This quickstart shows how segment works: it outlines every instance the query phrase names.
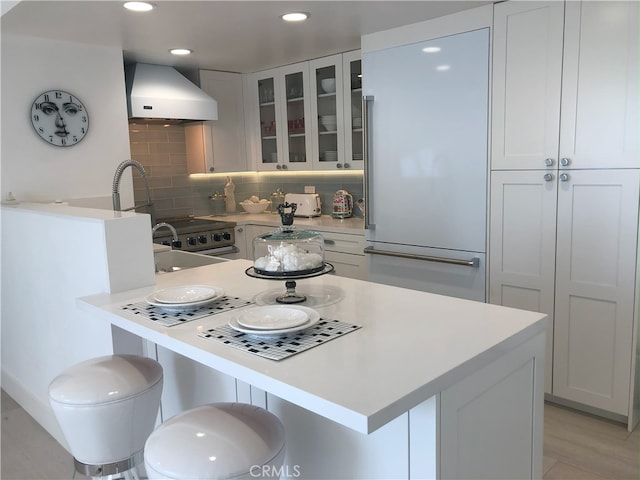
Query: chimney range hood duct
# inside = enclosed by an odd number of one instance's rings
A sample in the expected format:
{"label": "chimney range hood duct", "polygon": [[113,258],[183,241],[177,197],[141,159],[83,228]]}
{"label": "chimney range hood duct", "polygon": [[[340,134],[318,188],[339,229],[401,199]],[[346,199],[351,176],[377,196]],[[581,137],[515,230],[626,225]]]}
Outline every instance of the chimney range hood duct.
{"label": "chimney range hood duct", "polygon": [[184,76],[172,67],[138,63],[126,67],[126,78],[127,102],[129,118],[197,121],[218,119],[217,102]]}

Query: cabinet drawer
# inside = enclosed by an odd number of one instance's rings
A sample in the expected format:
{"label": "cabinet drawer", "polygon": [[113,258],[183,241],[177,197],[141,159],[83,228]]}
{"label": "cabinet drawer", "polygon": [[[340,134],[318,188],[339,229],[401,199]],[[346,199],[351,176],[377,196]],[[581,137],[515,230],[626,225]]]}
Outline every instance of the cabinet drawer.
{"label": "cabinet drawer", "polygon": [[331,232],[320,232],[324,238],[326,252],[338,252],[364,256],[364,235],[356,235]]}
{"label": "cabinet drawer", "polygon": [[367,272],[364,255],[357,255],[326,251],[325,252],[325,260],[334,266],[334,273],[340,276],[364,280],[367,280]]}

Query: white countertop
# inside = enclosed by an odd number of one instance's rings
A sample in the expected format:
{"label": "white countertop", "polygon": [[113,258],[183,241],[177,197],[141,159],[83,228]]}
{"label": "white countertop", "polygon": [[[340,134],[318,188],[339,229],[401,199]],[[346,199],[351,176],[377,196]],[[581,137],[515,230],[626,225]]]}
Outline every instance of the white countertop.
{"label": "white countertop", "polygon": [[[361,217],[353,217],[342,219],[336,219],[329,215],[324,215],[317,217],[295,217],[294,224],[302,227],[315,229],[319,231],[328,231],[364,235],[364,219]],[[221,216],[205,216],[197,218],[236,222],[237,225],[245,225],[249,224],[262,225],[277,227],[282,225],[280,215],[267,213],[256,214],[240,213]]]}
{"label": "white countertop", "polygon": [[188,284],[208,284],[223,288],[227,294],[250,300],[266,290],[284,290],[284,282],[249,278],[244,271],[253,264],[245,260],[235,260],[156,277],[158,285],[113,295],[100,294],[80,299],[79,304],[82,309],[126,330],[360,432],[369,433],[504,354],[508,350],[543,331],[547,323],[546,315],[328,275],[298,281],[298,287],[338,289],[343,299],[337,303],[315,308],[323,317],[361,325],[361,329],[278,362],[264,358],[197,336],[198,332],[227,323],[238,311],[226,312],[172,327],[164,327],[119,309],[126,303],[142,301],[155,289]]}

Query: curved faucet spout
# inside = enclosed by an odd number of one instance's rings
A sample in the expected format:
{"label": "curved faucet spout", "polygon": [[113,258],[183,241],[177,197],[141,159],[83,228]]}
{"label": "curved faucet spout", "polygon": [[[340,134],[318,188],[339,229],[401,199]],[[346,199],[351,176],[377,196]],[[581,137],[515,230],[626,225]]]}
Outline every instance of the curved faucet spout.
{"label": "curved faucet spout", "polygon": [[152,234],[156,234],[154,233],[159,229],[163,227],[168,228],[171,232],[173,236],[173,240],[174,242],[178,242],[179,240],[178,235],[176,229],[170,224],[165,222],[161,222],[152,227]]}
{"label": "curved faucet spout", "polygon": [[[120,163],[116,169],[113,180],[112,191],[113,209],[116,211],[128,211],[143,207],[147,207],[153,221],[154,214],[152,209],[153,205],[151,198],[146,172],[143,166],[139,162],[129,159],[131,160],[126,160]],[[135,205],[131,207],[124,209],[121,208],[120,199],[120,183],[123,174],[127,167],[132,167],[138,170],[144,182],[147,199],[145,204]]]}

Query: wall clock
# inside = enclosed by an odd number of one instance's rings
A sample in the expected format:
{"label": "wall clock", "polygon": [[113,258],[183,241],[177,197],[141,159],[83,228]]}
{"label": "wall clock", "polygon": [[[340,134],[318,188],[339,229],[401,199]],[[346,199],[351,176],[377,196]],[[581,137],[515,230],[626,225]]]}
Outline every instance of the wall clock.
{"label": "wall clock", "polygon": [[89,122],[88,112],[80,100],[70,93],[60,90],[51,90],[41,93],[34,101],[31,108],[31,120],[36,133],[49,144],[62,147],[72,146],[80,142],[88,132]]}

